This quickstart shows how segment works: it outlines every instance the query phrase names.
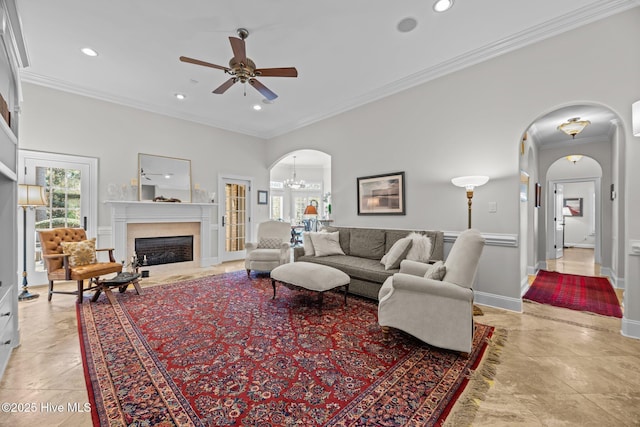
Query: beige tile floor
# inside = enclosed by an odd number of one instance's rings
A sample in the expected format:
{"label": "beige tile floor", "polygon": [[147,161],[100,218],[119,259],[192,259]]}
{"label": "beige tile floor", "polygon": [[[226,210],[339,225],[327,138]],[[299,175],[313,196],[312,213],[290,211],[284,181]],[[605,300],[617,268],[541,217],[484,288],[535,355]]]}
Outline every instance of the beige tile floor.
{"label": "beige tile floor", "polygon": [[[640,426],[640,341],[620,336],[620,320],[536,304],[526,303],[523,313],[515,313],[483,306],[484,316],[475,317],[477,322],[507,329],[509,334],[495,378],[484,400],[479,403],[479,409],[473,426]],[[69,411],[67,405],[77,403],[81,406],[88,401],[77,333],[74,296],[54,295],[52,302],[47,302],[45,288],[31,287],[32,291],[41,293],[40,299],[19,303],[22,345],[15,350],[0,384],[0,402],[35,403],[35,412],[16,414],[0,412],[0,426],[91,426],[91,419],[88,413]],[[569,249],[564,258],[548,268],[578,274],[592,274],[598,270],[588,252],[580,253]],[[241,261],[207,269],[199,269],[184,274],[214,274],[242,269]],[[145,280],[143,287],[178,280],[181,276],[160,276]],[[55,405],[63,405],[64,411],[54,413]]]}

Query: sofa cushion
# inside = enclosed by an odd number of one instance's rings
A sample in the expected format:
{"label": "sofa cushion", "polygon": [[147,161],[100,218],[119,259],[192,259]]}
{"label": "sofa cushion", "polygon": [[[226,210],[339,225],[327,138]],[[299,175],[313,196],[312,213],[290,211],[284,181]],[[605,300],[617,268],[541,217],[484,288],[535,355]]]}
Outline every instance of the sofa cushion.
{"label": "sofa cushion", "polygon": [[340,245],[343,251],[346,255],[350,255],[350,228],[340,227],[326,226],[322,231],[333,232],[339,231],[339,239]]}
{"label": "sofa cushion", "polygon": [[431,240],[429,237],[419,233],[413,232],[407,237],[413,242],[409,251],[406,256],[406,259],[425,263],[429,261],[432,251],[432,245]]}
{"label": "sofa cushion", "polygon": [[339,243],[339,232],[330,233],[320,232],[308,235],[311,239],[316,257],[320,257],[332,255],[345,255]]}
{"label": "sofa cushion", "polygon": [[333,267],[338,269],[344,272],[353,278],[378,283],[383,283],[387,278],[395,273],[399,272],[399,269],[385,270],[383,265],[377,260],[351,256],[341,255],[333,255],[335,256],[317,257],[310,257],[304,256],[297,259],[296,262],[301,261],[314,262]]}
{"label": "sofa cushion", "polygon": [[429,268],[423,277],[434,280],[442,281],[446,273],[446,268],[443,261],[438,261],[430,266],[429,264]]}
{"label": "sofa cushion", "polygon": [[385,230],[381,229],[366,229],[352,228],[350,234],[350,256],[379,260],[384,256],[385,250]]}
{"label": "sofa cushion", "polygon": [[412,239],[408,238],[404,238],[395,242],[393,246],[388,250],[382,258],[380,263],[385,266],[385,270],[394,269],[398,269],[401,261],[405,258],[411,247],[412,243]]}

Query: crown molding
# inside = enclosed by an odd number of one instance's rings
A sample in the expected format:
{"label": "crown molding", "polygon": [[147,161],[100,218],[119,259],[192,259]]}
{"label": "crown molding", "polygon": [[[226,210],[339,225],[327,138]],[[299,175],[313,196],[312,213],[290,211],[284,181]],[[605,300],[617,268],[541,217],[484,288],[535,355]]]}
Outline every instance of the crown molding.
{"label": "crown molding", "polygon": [[575,12],[569,13],[535,26],[511,36],[466,53],[356,97],[347,102],[335,105],[330,111],[313,115],[267,131],[261,131],[214,120],[209,117],[202,117],[152,105],[135,100],[78,86],[73,83],[50,78],[23,70],[21,74],[22,81],[139,109],[259,138],[270,139],[290,132],[354,109],[449,74],[529,45],[636,7],[640,4],[640,0],[614,0],[604,1],[600,0]]}
{"label": "crown molding", "polygon": [[129,98],[91,89],[66,81],[52,78],[28,71],[29,70],[23,69],[20,75],[22,82],[34,84],[53,89],[112,103],[141,110],[201,124],[216,128],[259,138],[264,138],[264,136],[254,129],[240,127],[229,123],[213,120],[209,116],[207,118],[153,105]]}

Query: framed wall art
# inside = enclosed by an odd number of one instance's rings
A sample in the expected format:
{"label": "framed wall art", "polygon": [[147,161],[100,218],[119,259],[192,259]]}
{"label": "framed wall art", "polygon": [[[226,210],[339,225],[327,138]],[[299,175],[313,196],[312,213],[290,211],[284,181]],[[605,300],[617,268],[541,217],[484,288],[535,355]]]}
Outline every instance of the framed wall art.
{"label": "framed wall art", "polygon": [[258,193],[258,202],[256,202],[260,205],[264,205],[268,204],[268,191],[258,190],[257,195]]}
{"label": "framed wall art", "polygon": [[405,172],[393,173],[363,177],[357,177],[357,193],[358,215],[405,215]]}
{"label": "framed wall art", "polygon": [[570,212],[572,216],[583,217],[583,198],[565,198],[563,205],[564,207],[568,207]]}
{"label": "framed wall art", "polygon": [[536,208],[541,207],[542,195],[542,189],[541,184],[537,183],[535,183],[535,205],[534,205]]}

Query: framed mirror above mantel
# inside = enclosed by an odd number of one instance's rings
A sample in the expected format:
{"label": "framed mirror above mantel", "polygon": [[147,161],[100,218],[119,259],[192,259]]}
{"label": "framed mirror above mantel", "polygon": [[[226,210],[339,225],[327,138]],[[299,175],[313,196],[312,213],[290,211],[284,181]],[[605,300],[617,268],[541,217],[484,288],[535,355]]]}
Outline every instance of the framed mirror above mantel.
{"label": "framed mirror above mantel", "polygon": [[187,203],[191,203],[191,161],[187,159],[183,159],[149,154],[139,153],[138,158],[138,183],[139,187],[138,192],[140,201],[151,201],[160,198],[166,199],[172,201],[178,201]]}

